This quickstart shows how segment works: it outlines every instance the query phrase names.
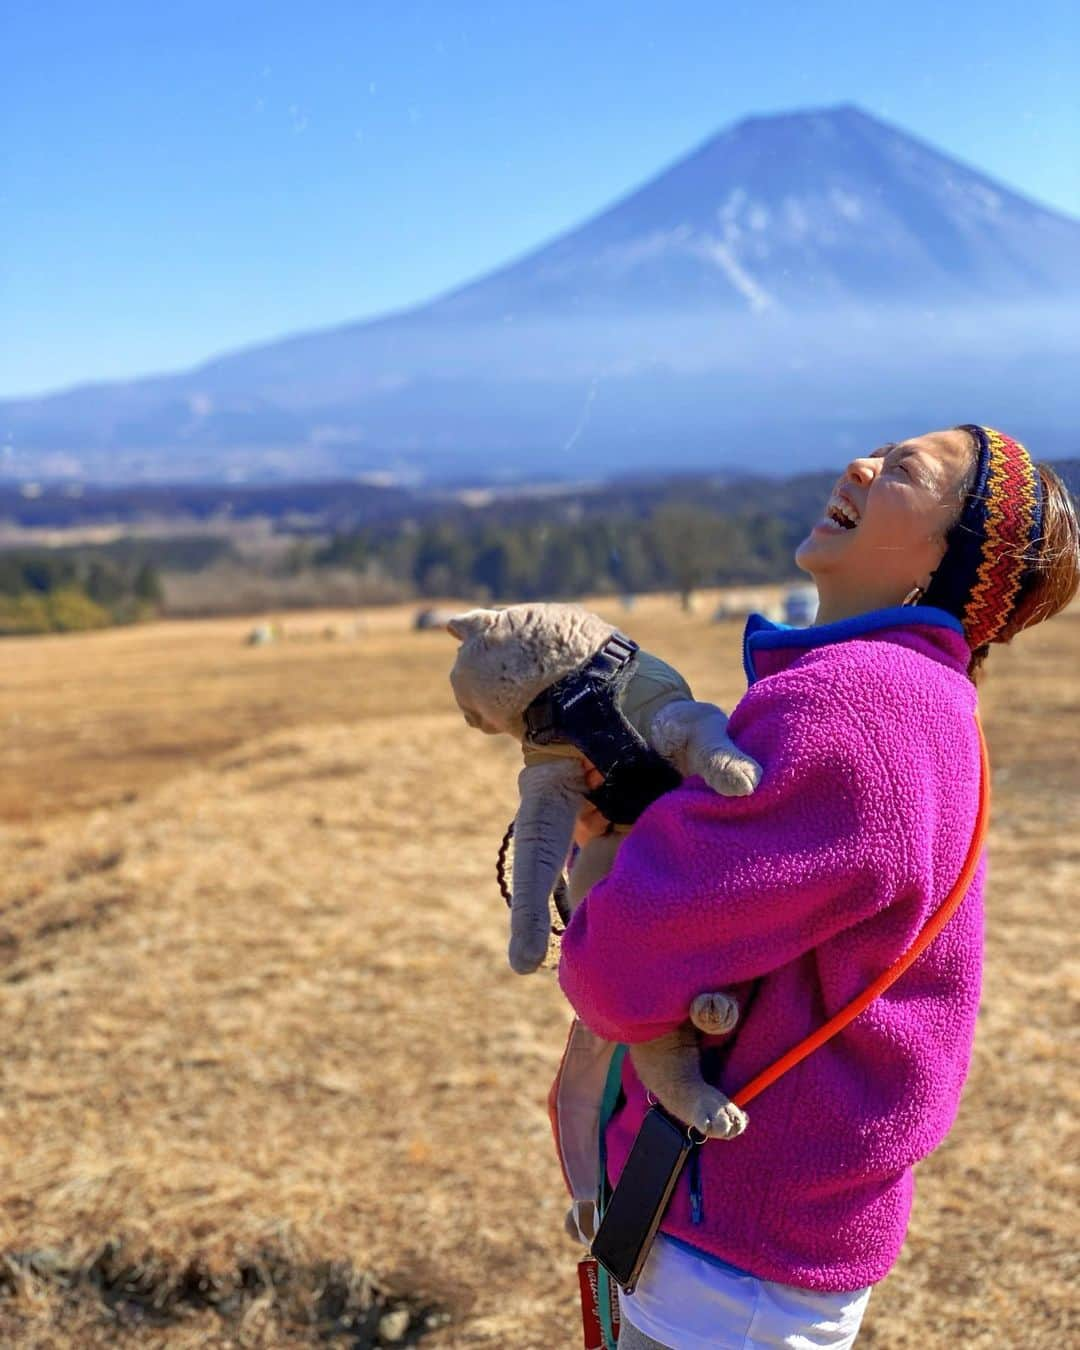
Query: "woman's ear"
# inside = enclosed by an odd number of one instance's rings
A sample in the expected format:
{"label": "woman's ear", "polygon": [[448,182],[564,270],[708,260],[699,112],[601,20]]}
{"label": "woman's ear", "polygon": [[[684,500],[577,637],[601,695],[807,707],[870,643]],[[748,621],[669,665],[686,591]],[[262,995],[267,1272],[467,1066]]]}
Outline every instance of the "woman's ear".
{"label": "woman's ear", "polygon": [[446,624],[446,630],[461,641],[477,635],[494,626],[498,618],[498,611],[480,608],[450,618]]}

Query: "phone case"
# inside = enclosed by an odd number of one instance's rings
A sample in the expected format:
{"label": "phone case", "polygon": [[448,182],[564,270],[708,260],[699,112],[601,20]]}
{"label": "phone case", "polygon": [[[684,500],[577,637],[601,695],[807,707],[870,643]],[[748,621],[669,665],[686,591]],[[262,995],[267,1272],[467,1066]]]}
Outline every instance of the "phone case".
{"label": "phone case", "polygon": [[694,1146],[686,1128],[655,1106],[647,1113],[605,1211],[591,1247],[591,1253],[626,1292],[632,1292],[690,1149]]}

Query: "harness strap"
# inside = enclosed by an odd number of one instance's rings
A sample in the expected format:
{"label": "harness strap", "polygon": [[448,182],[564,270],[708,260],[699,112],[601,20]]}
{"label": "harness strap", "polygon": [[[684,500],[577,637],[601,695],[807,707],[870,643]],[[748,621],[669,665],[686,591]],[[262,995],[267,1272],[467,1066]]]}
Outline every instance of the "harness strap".
{"label": "harness strap", "polygon": [[575,746],[602,773],[603,784],[584,795],[615,825],[631,825],[660,795],[677,787],[681,780],[679,772],[650,746],[622,710],[623,696],[637,669],[639,648],[634,641],[616,630],[587,663],[542,690],[524,712],[527,745],[544,746],[557,742]]}
{"label": "harness strap", "polygon": [[980,749],[980,795],[975,829],[961,873],[950,893],[927,922],[908,950],[904,953],[859,995],[820,1027],[761,1072],[730,1099],[741,1108],[849,1024],[906,971],[940,933],[965,896],[978,866],[988,827],[990,794],[988,751],[977,711],[975,717]]}
{"label": "harness strap", "polygon": [[563,729],[563,718],[560,713],[581,699],[589,687],[613,684],[620,689],[636,664],[639,645],[617,629],[584,666],[564,676],[540,692],[525,710],[523,716],[529,741],[537,745],[547,745],[558,739]]}

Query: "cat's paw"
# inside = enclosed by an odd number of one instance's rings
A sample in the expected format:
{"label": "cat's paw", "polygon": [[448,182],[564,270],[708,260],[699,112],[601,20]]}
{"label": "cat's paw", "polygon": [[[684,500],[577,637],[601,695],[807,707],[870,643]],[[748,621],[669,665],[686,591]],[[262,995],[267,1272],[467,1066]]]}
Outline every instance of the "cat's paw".
{"label": "cat's paw", "polygon": [[707,1088],[699,1094],[692,1112],[690,1122],[699,1132],[709,1138],[729,1140],[736,1137],[744,1131],[748,1123],[748,1116],[717,1089]]}
{"label": "cat's paw", "polygon": [[752,758],[742,754],[732,742],[729,749],[715,749],[706,756],[700,770],[702,776],[712,789],[721,795],[732,796],[750,795],[759,784],[762,774],[761,767]]}
{"label": "cat's paw", "polygon": [[546,931],[541,935],[530,933],[512,935],[508,950],[508,961],[514,972],[521,975],[531,974],[541,967],[547,955],[549,945],[548,932]]}
{"label": "cat's paw", "polygon": [[711,1035],[721,1035],[730,1031],[738,1021],[740,1010],[737,1001],[728,995],[718,992],[712,992],[697,996],[690,1005],[690,1019],[698,1030]]}
{"label": "cat's paw", "polygon": [[512,903],[510,921],[510,937],[508,956],[510,966],[518,974],[527,975],[540,968],[548,954],[551,929],[551,922],[547,897],[532,895],[525,902],[515,892]]}

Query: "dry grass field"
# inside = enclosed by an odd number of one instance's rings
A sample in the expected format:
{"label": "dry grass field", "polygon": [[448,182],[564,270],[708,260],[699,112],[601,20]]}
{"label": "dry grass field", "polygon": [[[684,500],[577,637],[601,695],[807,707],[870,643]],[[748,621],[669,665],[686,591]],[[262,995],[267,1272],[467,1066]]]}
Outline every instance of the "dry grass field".
{"label": "dry grass field", "polygon": [[[568,1348],[580,1344],[573,1245],[561,1234],[564,1197],[544,1107],[570,1016],[550,971],[522,981],[505,964],[506,917],[493,880],[494,850],[515,802],[516,749],[470,732],[452,707],[446,678],[454,644],[445,634],[410,632],[411,610],[374,612],[358,636],[323,639],[328,623],[346,632],[353,616],[312,614],[286,619],[283,642],[249,648],[244,621],[179,623],[0,644],[0,1223],[0,1345],[5,1347],[377,1345]],[[921,1168],[913,1227],[900,1265],[873,1295],[861,1344],[880,1349],[1063,1347],[1080,1343],[1075,1225],[1077,958],[1074,911],[1080,879],[1080,617],[1075,610],[991,657],[982,699],[995,773],[986,984],[974,1065],[959,1120],[946,1144]],[[699,696],[731,706],[742,692],[738,623],[716,625],[654,597],[609,616],[684,669]]]}

